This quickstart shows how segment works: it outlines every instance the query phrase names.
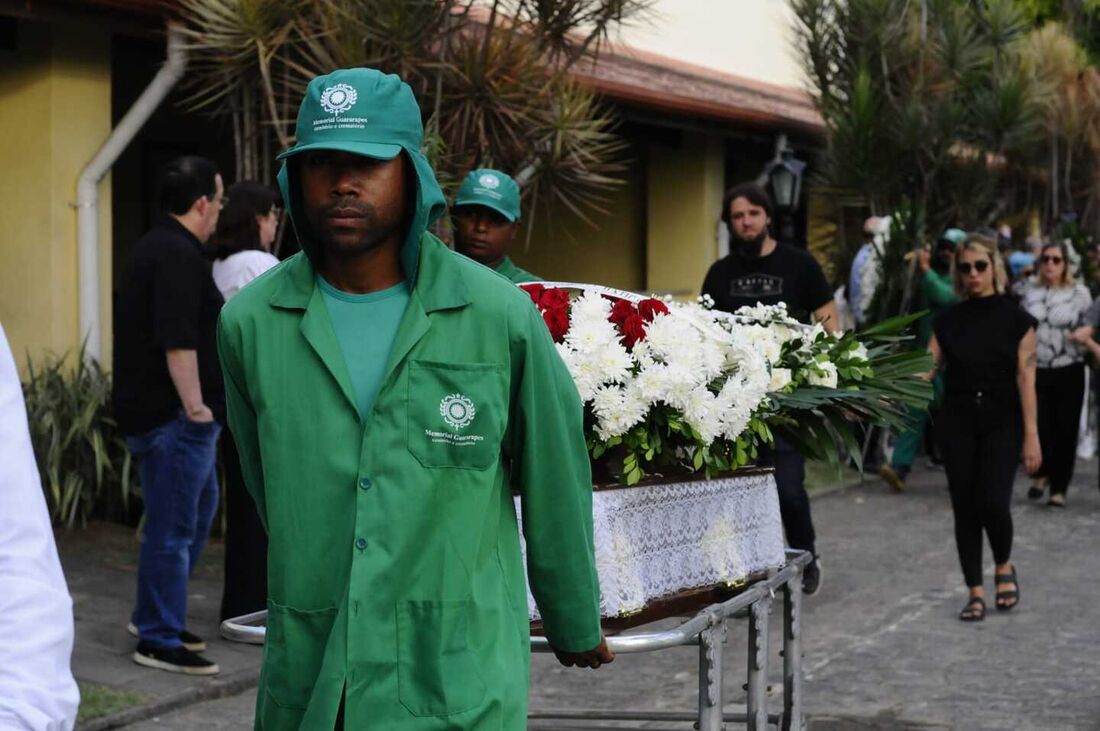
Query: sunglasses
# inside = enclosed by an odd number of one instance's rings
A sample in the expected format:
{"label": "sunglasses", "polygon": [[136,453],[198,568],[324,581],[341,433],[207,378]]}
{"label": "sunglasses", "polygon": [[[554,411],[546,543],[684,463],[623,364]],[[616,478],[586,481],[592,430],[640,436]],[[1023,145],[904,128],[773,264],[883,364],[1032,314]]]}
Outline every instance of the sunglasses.
{"label": "sunglasses", "polygon": [[985,272],[991,263],[988,261],[981,260],[973,263],[967,262],[962,262],[957,264],[957,268],[960,273],[964,275],[969,275],[973,270],[980,274]]}
{"label": "sunglasses", "polygon": [[1064,260],[1063,258],[1058,256],[1053,256],[1045,255],[1040,258],[1041,263],[1046,264],[1061,264]]}

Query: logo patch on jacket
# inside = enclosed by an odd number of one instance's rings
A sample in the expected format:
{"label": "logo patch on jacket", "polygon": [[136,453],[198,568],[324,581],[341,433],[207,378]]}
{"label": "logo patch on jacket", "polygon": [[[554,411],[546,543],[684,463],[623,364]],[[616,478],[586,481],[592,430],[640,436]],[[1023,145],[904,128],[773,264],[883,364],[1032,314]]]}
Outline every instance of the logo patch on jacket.
{"label": "logo patch on jacket", "polygon": [[[471,425],[478,413],[472,400],[460,393],[455,393],[444,397],[440,403],[439,412],[442,419],[447,425],[456,431],[463,430]],[[484,441],[484,436],[473,434],[459,434],[452,432],[426,429],[425,434],[433,443],[457,446],[469,446]]]}
{"label": "logo patch on jacket", "polygon": [[470,425],[476,416],[476,409],[472,401],[464,395],[456,393],[443,398],[440,405],[440,413],[446,423],[455,429],[463,429]]}

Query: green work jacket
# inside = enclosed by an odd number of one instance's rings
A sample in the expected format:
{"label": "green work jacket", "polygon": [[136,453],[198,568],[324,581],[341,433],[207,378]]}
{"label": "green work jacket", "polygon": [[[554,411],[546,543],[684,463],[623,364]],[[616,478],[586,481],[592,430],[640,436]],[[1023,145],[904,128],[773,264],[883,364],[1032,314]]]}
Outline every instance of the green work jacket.
{"label": "green work jacket", "polygon": [[932,337],[934,321],[937,315],[950,305],[958,301],[949,274],[937,272],[932,268],[922,274],[919,295],[918,310],[928,310],[927,314],[919,320],[916,326],[916,334],[914,345],[916,349],[926,349]]}
{"label": "green work jacket", "polygon": [[229,424],[239,449],[245,481],[269,532],[269,612],[255,723],[256,729],[332,729],[343,693],[348,730],[525,729],[528,685],[529,623],[513,488],[522,496],[528,576],[552,645],[566,651],[587,651],[600,643],[599,596],[592,546],[591,479],[578,393],[528,295],[489,270],[449,250],[426,232],[411,243],[416,275],[379,394],[369,415],[359,418],[351,382],[308,257],[297,254],[244,288],[222,311],[218,345],[226,380]]}
{"label": "green work jacket", "polygon": [[505,256],[501,263],[494,269],[497,273],[507,278],[511,281],[517,284],[523,283],[543,281],[542,279],[527,271],[517,267],[509,257]]}

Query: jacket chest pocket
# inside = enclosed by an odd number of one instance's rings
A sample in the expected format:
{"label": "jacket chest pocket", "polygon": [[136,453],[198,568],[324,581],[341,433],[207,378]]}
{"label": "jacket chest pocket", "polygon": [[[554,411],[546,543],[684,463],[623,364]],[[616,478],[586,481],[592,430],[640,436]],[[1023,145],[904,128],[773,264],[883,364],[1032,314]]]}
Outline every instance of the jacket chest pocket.
{"label": "jacket chest pocket", "polygon": [[496,364],[464,363],[439,363],[412,361],[409,367],[407,403],[407,433],[408,449],[424,467],[434,468],[487,469],[499,459],[507,408],[507,392],[503,366]]}

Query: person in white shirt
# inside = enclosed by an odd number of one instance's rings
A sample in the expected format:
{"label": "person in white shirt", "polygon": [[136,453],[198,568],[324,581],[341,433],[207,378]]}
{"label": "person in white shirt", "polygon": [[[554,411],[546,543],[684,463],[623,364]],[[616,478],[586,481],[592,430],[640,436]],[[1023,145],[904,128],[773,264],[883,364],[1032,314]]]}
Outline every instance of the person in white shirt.
{"label": "person in white shirt", "polygon": [[1085,389],[1085,362],[1087,351],[1074,333],[1085,324],[1092,300],[1087,286],[1076,281],[1071,267],[1070,248],[1065,242],[1052,242],[1042,247],[1038,263],[1038,274],[1024,282],[1019,291],[1022,307],[1036,319],[1037,360],[1036,383],[1039,439],[1042,451],[1042,464],[1027,495],[1030,500],[1040,500],[1049,486],[1050,493],[1047,503],[1050,507],[1065,508],[1066,493],[1074,474],[1080,417]]}
{"label": "person in white shirt", "polygon": [[[279,199],[277,191],[258,183],[243,181],[230,186],[227,192],[228,201],[221,213],[214,237],[216,260],[211,271],[216,284],[227,302],[244,286],[280,262],[270,252],[276,237],[278,221],[277,206]],[[267,595],[266,570],[267,536],[253,502],[244,486],[237,449],[231,435],[226,430],[221,436],[226,493],[225,580],[220,614],[222,621],[266,608]]]}
{"label": "person in white shirt", "polygon": [[213,239],[216,259],[213,264],[212,273],[216,284],[227,302],[244,286],[280,262],[271,252],[276,237],[278,224],[278,194],[270,187],[250,181],[241,181],[229,187],[226,193],[227,201],[220,215]]}
{"label": "person in white shirt", "polygon": [[74,637],[74,620],[71,600],[60,563],[31,442],[21,384],[4,331],[0,325],[0,729],[28,729],[32,731],[67,731],[74,728],[80,696],[70,668]]}

